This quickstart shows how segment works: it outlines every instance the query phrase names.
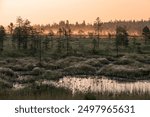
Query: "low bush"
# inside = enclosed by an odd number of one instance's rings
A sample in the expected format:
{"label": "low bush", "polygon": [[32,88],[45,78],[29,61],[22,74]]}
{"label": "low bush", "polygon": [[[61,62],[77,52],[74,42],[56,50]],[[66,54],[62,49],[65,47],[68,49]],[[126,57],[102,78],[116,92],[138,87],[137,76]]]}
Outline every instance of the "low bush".
{"label": "low bush", "polygon": [[127,65],[132,64],[136,61],[128,58],[119,58],[118,60],[114,62],[114,64],[119,65]]}
{"label": "low bush", "polygon": [[145,79],[149,79],[150,71],[150,69],[148,68],[136,68],[131,66],[123,65],[109,65],[101,69],[96,73],[99,75],[103,75],[115,77],[126,78],[137,79],[141,78],[140,79],[142,78]]}
{"label": "low bush", "polygon": [[23,66],[18,64],[18,65],[11,66],[11,69],[14,71],[28,71],[28,68],[27,68]]}
{"label": "low bush", "polygon": [[65,72],[66,75],[94,75],[96,73],[96,69],[90,65],[84,64],[76,64],[78,65],[71,66],[64,69],[63,72]]}
{"label": "low bush", "polygon": [[9,89],[13,87],[13,85],[9,83],[1,81],[0,82],[0,88],[4,90],[5,89]]}
{"label": "low bush", "polygon": [[45,69],[39,67],[35,67],[34,69],[33,67],[32,74],[33,75],[42,75],[45,71]]}
{"label": "low bush", "polygon": [[42,67],[48,70],[55,70],[61,68],[53,63],[42,63]]}
{"label": "low bush", "polygon": [[48,70],[42,75],[43,79],[52,80],[57,80],[61,78],[63,78],[63,74],[61,72],[57,71],[54,71]]}
{"label": "low bush", "polygon": [[86,64],[90,65],[94,67],[101,67],[106,64],[109,64],[109,61],[105,58],[91,58],[93,59],[89,59],[84,62]]}
{"label": "low bush", "polygon": [[6,68],[0,67],[0,74],[3,74],[11,77],[15,77],[16,75],[16,74],[12,69],[8,68]]}
{"label": "low bush", "polygon": [[77,57],[71,56],[73,57],[69,57],[62,59],[58,60],[56,63],[56,64],[59,68],[63,68],[68,67],[72,65],[77,64],[77,63],[85,60],[85,58],[81,57]]}

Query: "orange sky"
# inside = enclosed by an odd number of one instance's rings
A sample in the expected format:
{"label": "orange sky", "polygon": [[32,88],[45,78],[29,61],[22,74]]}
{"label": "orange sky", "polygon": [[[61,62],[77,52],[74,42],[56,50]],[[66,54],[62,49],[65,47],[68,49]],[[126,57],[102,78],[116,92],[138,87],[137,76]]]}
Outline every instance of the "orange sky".
{"label": "orange sky", "polygon": [[59,22],[60,20],[64,20],[68,19],[69,21],[73,23],[77,21],[81,22],[86,19],[86,22],[93,23],[93,22],[98,16],[100,17],[102,21],[108,21],[117,19],[117,20],[121,19],[122,20],[129,20],[133,19],[137,20],[146,19],[150,18],[150,12],[149,14],[150,8],[150,0],[0,0],[0,24],[5,25],[15,21],[17,16],[21,16],[23,18],[28,19],[34,24],[46,24],[50,23]]}

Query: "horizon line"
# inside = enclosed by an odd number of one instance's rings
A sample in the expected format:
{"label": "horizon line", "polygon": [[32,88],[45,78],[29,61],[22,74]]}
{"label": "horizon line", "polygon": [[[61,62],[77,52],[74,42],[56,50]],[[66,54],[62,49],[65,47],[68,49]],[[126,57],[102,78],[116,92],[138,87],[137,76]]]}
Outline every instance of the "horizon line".
{"label": "horizon line", "polygon": [[[77,23],[81,24],[85,21],[86,25],[89,24],[94,24],[94,22],[95,22],[97,17],[96,16],[95,20],[91,21],[82,20],[83,21],[79,20],[81,21],[70,21],[71,19],[69,21],[69,19],[65,19],[61,20],[54,22],[56,21],[51,21],[48,23],[37,23],[31,22],[33,21],[28,18],[25,18],[21,17],[23,20],[29,20],[32,25],[43,25],[56,24],[54,23],[59,24],[59,22],[63,21],[66,22],[68,20],[70,25],[71,24],[76,24],[76,22],[79,22]],[[111,19],[112,20],[102,21],[100,17],[100,21],[103,23],[108,23],[112,22],[110,23],[119,22],[131,22],[129,21],[133,22],[133,21],[137,22],[144,21],[145,22],[150,21],[150,18],[146,19],[115,19],[113,20]],[[15,20],[11,22],[11,21],[7,24],[0,24],[1,25],[5,26],[4,27],[9,25],[10,23],[14,23],[15,25],[17,18],[21,16],[18,16],[18,17],[17,16]]]}

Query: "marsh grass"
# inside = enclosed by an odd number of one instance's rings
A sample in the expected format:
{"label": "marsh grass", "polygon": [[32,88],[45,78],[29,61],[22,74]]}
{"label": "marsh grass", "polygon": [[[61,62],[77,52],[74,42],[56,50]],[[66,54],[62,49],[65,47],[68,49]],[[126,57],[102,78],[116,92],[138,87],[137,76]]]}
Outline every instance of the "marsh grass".
{"label": "marsh grass", "polygon": [[0,91],[0,99],[3,100],[3,99],[6,100],[26,100],[149,100],[150,98],[150,94],[147,92],[140,94],[137,92],[130,94],[127,92],[123,92],[115,94],[110,92],[102,92],[104,93],[97,92],[99,93],[91,92],[85,92],[87,93],[78,92],[75,94],[73,96],[71,90],[59,87],[56,87],[48,85],[43,85],[39,86],[35,84],[31,86],[23,89],[17,90],[15,90],[11,91],[6,89],[2,91]]}
{"label": "marsh grass", "polygon": [[1,89],[11,89],[13,87],[12,84],[6,81],[2,81],[4,80],[0,81],[0,85]]}
{"label": "marsh grass", "polygon": [[72,95],[70,91],[63,88],[57,88],[53,86],[47,85],[42,85],[40,86],[36,84],[35,84],[33,85],[32,85],[23,89],[10,91],[11,90],[5,90],[5,92],[1,91],[0,92],[0,99],[9,99],[13,100],[14,98],[14,100],[19,99],[31,100],[40,99],[40,100],[45,99],[43,100],[48,99],[71,99],[72,96],[70,95]]}
{"label": "marsh grass", "polygon": [[[32,53],[31,50],[19,50],[12,46],[10,37],[4,41],[4,51],[0,55],[0,88],[3,90],[0,90],[0,98],[3,99],[146,99],[150,98],[149,91],[142,94],[138,92],[129,93],[129,91],[124,92],[120,92],[116,94],[107,91],[103,92],[92,92],[88,91],[84,93],[82,92],[78,92],[72,96],[72,91],[62,87],[56,87],[48,85],[37,85],[36,82],[43,80],[49,80],[58,81],[65,76],[72,76],[72,77],[80,75],[85,76],[110,76],[110,79],[116,78],[117,79],[123,79],[127,81],[148,80],[150,79],[150,45],[144,45],[142,40],[138,39],[136,42],[141,44],[137,46],[133,44],[132,39],[129,40],[129,46],[125,48],[126,47],[120,47],[118,57],[116,54],[115,39],[100,39],[100,47],[96,49],[96,53],[93,53],[92,39],[86,39],[88,38],[80,39],[70,39],[70,49],[67,55],[65,45],[60,52],[57,47],[58,43],[57,39],[53,39],[53,46],[48,48],[48,50],[42,50],[42,60],[39,65],[39,52]],[[24,85],[29,84],[28,86],[22,89],[13,90],[13,85],[18,83]]]}

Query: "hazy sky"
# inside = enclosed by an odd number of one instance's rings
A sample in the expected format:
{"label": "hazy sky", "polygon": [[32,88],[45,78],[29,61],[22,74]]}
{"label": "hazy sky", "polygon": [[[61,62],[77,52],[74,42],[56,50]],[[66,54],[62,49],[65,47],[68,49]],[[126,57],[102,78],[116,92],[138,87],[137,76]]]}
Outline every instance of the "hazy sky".
{"label": "hazy sky", "polygon": [[46,24],[55,22],[59,22],[61,20],[65,20],[67,19],[74,23],[75,22],[77,21],[82,22],[83,20],[87,20],[85,21],[91,23],[97,18],[95,17],[100,17],[102,21],[108,21],[117,19],[117,20],[121,19],[122,20],[129,20],[133,19],[137,20],[146,19],[150,18],[150,12],[149,14],[150,8],[150,0],[0,0],[0,24],[5,25],[15,21],[17,16],[21,16],[23,18],[28,19],[34,24],[38,23],[41,24]]}

